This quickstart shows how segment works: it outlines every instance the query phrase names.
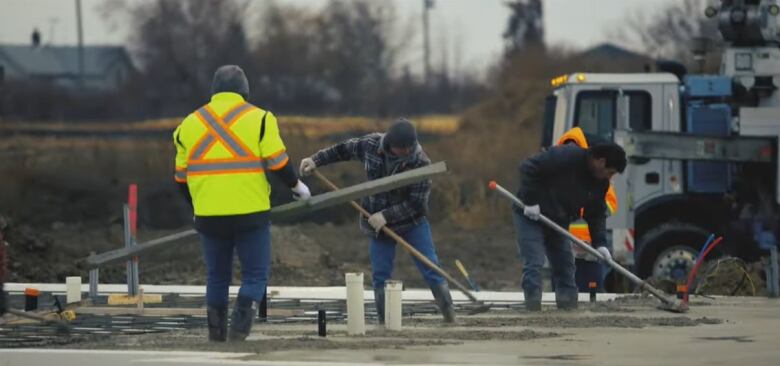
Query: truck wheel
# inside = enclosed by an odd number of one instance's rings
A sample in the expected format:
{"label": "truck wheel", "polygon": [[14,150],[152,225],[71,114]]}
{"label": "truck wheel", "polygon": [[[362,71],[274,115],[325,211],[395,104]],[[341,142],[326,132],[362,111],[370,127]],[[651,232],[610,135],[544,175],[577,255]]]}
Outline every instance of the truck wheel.
{"label": "truck wheel", "polygon": [[675,222],[662,224],[650,230],[640,237],[636,261],[638,265],[638,273],[640,277],[645,278],[651,276],[661,279],[679,280],[684,279],[692,268],[696,257],[701,246],[709,235],[707,231],[697,225],[688,223]]}
{"label": "truck wheel", "polygon": [[659,254],[654,262],[652,272],[652,276],[658,279],[668,279],[677,282],[686,279],[689,272],[694,266],[697,254],[698,254],[693,247],[685,245],[677,245],[664,250]]}

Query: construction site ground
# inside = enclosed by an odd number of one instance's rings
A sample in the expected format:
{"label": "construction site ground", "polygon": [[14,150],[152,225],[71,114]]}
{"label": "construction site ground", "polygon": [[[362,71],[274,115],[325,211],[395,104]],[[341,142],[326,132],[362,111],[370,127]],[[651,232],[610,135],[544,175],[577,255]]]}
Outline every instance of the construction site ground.
{"label": "construction site ground", "polygon": [[[356,221],[339,225],[307,223],[294,225],[272,225],[272,255],[270,285],[319,286],[332,286],[343,285],[343,274],[349,272],[370,272],[368,253],[368,237],[359,231]],[[73,225],[55,225],[47,227],[14,226],[5,237],[10,244],[10,282],[27,282],[64,283],[65,276],[81,276],[86,283],[89,268],[81,261],[93,251],[98,253],[121,248],[122,227],[117,224],[110,225],[81,223]],[[460,259],[481,287],[493,290],[518,290],[520,282],[521,265],[518,259],[513,228],[509,224],[483,230],[464,230],[449,223],[443,222],[432,227],[438,253],[444,269],[457,274],[454,259]],[[168,245],[159,250],[143,255],[140,262],[140,281],[147,284],[205,285],[205,274],[199,239],[195,236]],[[394,276],[409,285],[418,287],[426,285],[408,256],[398,247]],[[101,267],[100,280],[104,283],[120,283],[125,281],[125,265],[122,263]],[[190,228],[183,227],[177,230],[140,230],[139,242]],[[235,284],[239,281],[238,261],[235,261]],[[44,260],[47,266],[39,266]]]}
{"label": "construction site ground", "polygon": [[546,365],[559,364],[595,365],[647,365],[670,364],[701,365],[776,365],[780,353],[777,346],[780,338],[780,301],[754,297],[719,297],[715,299],[695,298],[687,314],[673,314],[655,308],[657,301],[651,298],[628,297],[595,304],[581,303],[580,311],[559,312],[549,303],[542,313],[526,313],[519,304],[498,307],[485,314],[468,316],[461,312],[457,325],[443,326],[435,314],[406,316],[401,331],[391,332],[378,327],[369,318],[366,336],[348,336],[344,320],[329,321],[327,337],[318,337],[316,321],[277,324],[257,322],[248,340],[242,343],[207,343],[205,327],[155,334],[110,336],[59,345],[52,344],[44,349],[0,349],[0,364],[5,366],[38,364],[81,365],[187,364],[191,365],[230,364],[264,365],[365,364],[478,364]]}

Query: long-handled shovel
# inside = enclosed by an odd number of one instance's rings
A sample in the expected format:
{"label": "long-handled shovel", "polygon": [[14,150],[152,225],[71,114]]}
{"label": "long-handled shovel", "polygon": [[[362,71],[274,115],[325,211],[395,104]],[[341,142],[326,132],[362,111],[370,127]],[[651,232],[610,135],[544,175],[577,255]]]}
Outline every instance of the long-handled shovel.
{"label": "long-handled shovel", "polygon": [[[465,295],[470,301],[478,306],[469,311],[469,315],[472,315],[488,311],[492,305],[480,301],[462,284],[456,280],[441,268],[431,261],[395,232],[387,227],[383,227],[382,232],[394,240],[413,256],[419,260],[425,265],[433,270],[446,279]],[[327,186],[332,190],[338,190],[338,187],[316,170],[312,173]],[[372,215],[355,201],[349,201],[350,205],[362,214],[366,219]]]}
{"label": "long-handled shovel", "polygon": [[[540,215],[540,222],[559,233],[565,236],[573,242],[579,247],[602,261],[626,277],[638,286],[641,290],[645,290],[660,300],[663,304],[660,308],[668,311],[682,313],[688,310],[687,304],[673,297],[667,295],[641,279],[614,261],[603,257],[596,249],[577,238],[567,231],[543,215]],[[522,209],[525,209],[525,204],[513,194],[492,180],[488,186],[491,190],[496,191]]]}

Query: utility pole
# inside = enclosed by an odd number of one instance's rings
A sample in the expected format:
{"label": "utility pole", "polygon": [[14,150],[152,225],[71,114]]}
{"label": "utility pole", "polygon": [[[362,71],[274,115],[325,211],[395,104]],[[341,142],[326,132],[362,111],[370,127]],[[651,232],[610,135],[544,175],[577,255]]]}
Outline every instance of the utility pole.
{"label": "utility pole", "polygon": [[76,10],[77,29],[78,41],[78,82],[79,88],[83,88],[84,74],[84,55],[83,32],[82,21],[81,0],[75,0]]}
{"label": "utility pole", "polygon": [[424,72],[425,84],[428,85],[430,81],[430,52],[429,19],[429,13],[430,9],[434,7],[434,0],[423,0],[423,21],[424,43]]}

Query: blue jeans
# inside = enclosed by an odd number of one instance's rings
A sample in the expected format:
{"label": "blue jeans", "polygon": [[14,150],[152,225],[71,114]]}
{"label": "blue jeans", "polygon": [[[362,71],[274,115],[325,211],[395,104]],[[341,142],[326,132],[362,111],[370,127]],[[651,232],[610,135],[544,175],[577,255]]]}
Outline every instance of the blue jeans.
{"label": "blue jeans", "polygon": [[[395,255],[396,242],[392,239],[384,235],[370,239],[369,252],[372,269],[372,284],[374,289],[383,289],[386,280],[390,279],[392,274]],[[431,236],[430,227],[427,221],[424,221],[408,231],[400,235],[416,249],[432,262],[438,265],[439,263]],[[414,263],[428,285],[432,287],[445,282],[444,278],[434,271],[426,266],[416,258],[413,257]]]}
{"label": "blue jeans", "polygon": [[600,262],[587,260],[579,258],[575,260],[576,270],[575,278],[579,292],[591,292],[588,286],[589,282],[597,282],[597,291],[603,291],[603,266]]}
{"label": "blue jeans", "polygon": [[555,290],[557,304],[577,302],[577,287],[575,283],[575,267],[573,254],[569,240],[564,236],[546,227],[542,223],[530,220],[525,215],[513,211],[513,217],[517,231],[518,247],[518,254],[523,263],[523,273],[522,284],[526,301],[541,301],[542,285],[542,277],[541,270],[545,264],[545,254],[550,262],[553,286]]}
{"label": "blue jeans", "polygon": [[270,264],[270,224],[266,223],[261,227],[219,236],[200,233],[207,275],[206,300],[208,305],[227,305],[232,275],[232,267],[234,251],[238,256],[241,270],[241,284],[238,295],[249,298],[257,302],[261,301],[266,289]]}

